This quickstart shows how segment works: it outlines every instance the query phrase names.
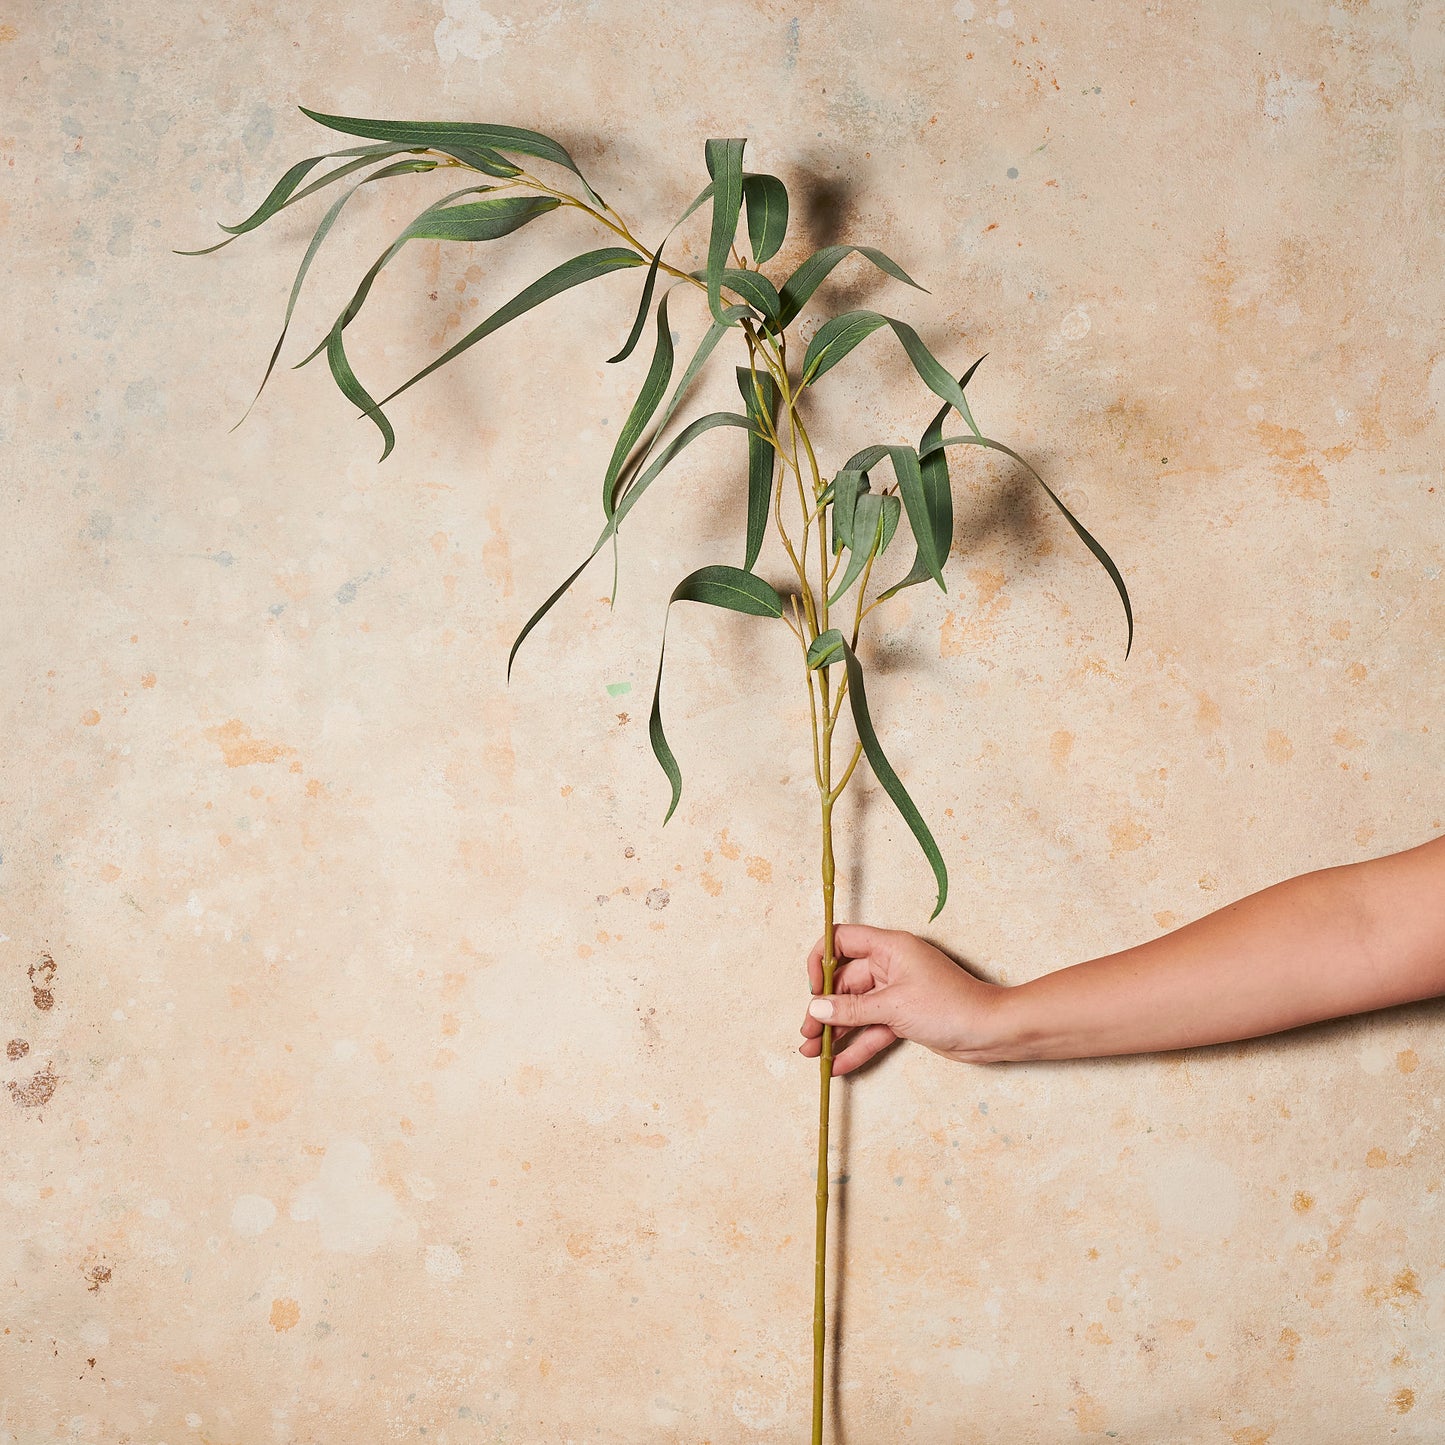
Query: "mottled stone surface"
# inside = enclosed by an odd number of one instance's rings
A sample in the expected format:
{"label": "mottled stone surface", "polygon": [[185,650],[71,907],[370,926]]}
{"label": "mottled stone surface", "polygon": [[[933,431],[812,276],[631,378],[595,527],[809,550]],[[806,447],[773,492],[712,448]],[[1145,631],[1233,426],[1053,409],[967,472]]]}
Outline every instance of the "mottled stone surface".
{"label": "mottled stone surface", "polygon": [[[68,0],[0,13],[0,227],[8,276],[0,420],[4,747],[0,754],[0,1030],[8,1040],[0,1115],[0,1441],[170,1444],[797,1442],[806,1426],[815,1071],[792,1053],[818,911],[805,699],[790,639],[752,620],[681,608],[670,631],[669,718],[687,789],[670,827],[645,724],[665,598],[685,570],[741,552],[737,448],[699,442],[625,539],[618,609],[599,567],[535,634],[508,689],[503,661],[515,629],[595,537],[600,475],[647,358],[608,368],[636,297],[636,272],[555,302],[394,405],[400,445],[387,463],[318,368],[281,373],[240,430],[315,212],[295,212],[214,257],[181,259],[255,204],[291,161],[329,146],[296,104],[356,114],[491,119],[553,131],[645,238],[657,239],[704,181],[703,139],[748,134],[750,163],[790,182],[798,224],[778,267],[838,238],[881,245],[931,289],[924,297],[848,267],[820,300],[882,306],[912,321],[954,370],[989,352],[971,392],[981,421],[1032,457],[1127,568],[1140,623],[1131,659],[1108,581],[1041,501],[995,464],[956,467],[959,533],[948,596],[918,587],[876,615],[873,703],[896,764],[940,834],[955,894],[931,935],[994,978],[1016,980],[1139,941],[1285,875],[1421,842],[1442,825],[1445,13],[1440,4],[736,4],[134,4]],[[841,1400],[847,1444],[1329,1445],[1445,1441],[1441,1010],[1425,1005],[1246,1045],[1124,1061],[969,1069],[904,1049],[840,1091]],[[350,336],[362,377],[392,386],[528,279],[594,239],[566,215],[474,255],[419,243],[391,266]],[[914,438],[933,405],[884,336],[829,375],[816,416],[827,467],[868,441]],[[926,866],[871,780],[846,809],[845,915],[922,929],[932,895]],[[288,343],[298,360],[437,177],[364,193],[326,247]],[[702,263],[703,215],[673,241],[681,262]],[[728,358],[698,399],[735,405]]]}

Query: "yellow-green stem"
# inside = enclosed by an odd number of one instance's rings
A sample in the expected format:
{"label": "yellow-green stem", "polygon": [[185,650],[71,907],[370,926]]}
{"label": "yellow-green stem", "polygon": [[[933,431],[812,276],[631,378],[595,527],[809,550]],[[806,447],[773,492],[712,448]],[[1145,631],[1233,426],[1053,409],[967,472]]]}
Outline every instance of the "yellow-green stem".
{"label": "yellow-green stem", "polygon": [[[815,1262],[814,1281],[812,1445],[823,1445],[826,1327],[826,1260],[829,1195],[829,1118],[833,1052],[833,1029],[824,1025],[820,1062],[818,1146],[816,1186]],[[835,873],[832,839],[832,798],[830,794],[831,735],[826,736],[823,754],[824,787],[822,807],[822,878],[824,925],[823,993],[832,993],[837,961],[833,942]]]}

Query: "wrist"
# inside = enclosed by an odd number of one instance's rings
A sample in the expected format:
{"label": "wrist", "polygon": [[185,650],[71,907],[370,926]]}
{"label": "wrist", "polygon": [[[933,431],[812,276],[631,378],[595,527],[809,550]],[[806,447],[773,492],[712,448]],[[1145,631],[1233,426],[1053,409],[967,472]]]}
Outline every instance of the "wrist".
{"label": "wrist", "polygon": [[1036,1057],[1037,1031],[1033,1015],[1034,998],[1027,983],[1018,985],[991,985],[987,992],[974,1001],[972,1025],[966,1032],[966,1040],[953,1055],[961,1061],[980,1064],[1023,1061]]}

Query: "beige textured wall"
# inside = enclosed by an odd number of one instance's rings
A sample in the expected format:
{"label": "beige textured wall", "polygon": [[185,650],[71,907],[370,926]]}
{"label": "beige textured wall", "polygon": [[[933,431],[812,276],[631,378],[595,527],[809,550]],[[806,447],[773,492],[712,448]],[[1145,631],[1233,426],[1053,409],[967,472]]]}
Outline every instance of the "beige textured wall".
{"label": "beige textured wall", "polygon": [[[912,319],[951,367],[990,352],[973,390],[984,424],[1034,457],[1126,567],[1140,621],[1130,661],[1109,584],[1063,527],[997,467],[956,468],[961,525],[949,596],[918,587],[891,606],[873,646],[876,716],[951,865],[955,897],[932,937],[1008,981],[1136,942],[1287,874],[1417,843],[1443,827],[1441,444],[1445,436],[1445,10],[1439,3],[814,5],[361,0],[346,6],[21,1],[0,16],[0,215],[9,280],[0,406],[5,744],[0,759],[0,1005],[11,1046],[0,1109],[0,1442],[166,1442],[783,1442],[806,1433],[814,1069],[794,1056],[805,949],[819,931],[803,691],[787,635],[697,608],[674,620],[668,698],[687,791],[671,826],[644,732],[664,599],[683,571],[738,552],[736,449],[699,444],[631,528],[617,612],[592,574],[534,637],[508,690],[502,665],[515,628],[593,539],[600,472],[646,358],[607,368],[636,296],[636,272],[551,305],[395,406],[400,446],[387,464],[318,369],[284,374],[234,435],[274,335],[307,223],[289,219],[210,259],[182,260],[325,138],[293,108],[530,124],[557,134],[646,237],[657,238],[699,186],[706,136],[750,135],[749,160],[793,185],[801,248],[841,238],[881,244],[932,289],[927,298],[841,271],[831,305],[867,300]],[[1242,1046],[1118,1062],[968,1069],[907,1049],[840,1091],[846,1266],[839,1387],[847,1443],[1243,1445],[1445,1440],[1442,1012],[1426,1005]],[[589,239],[574,219],[553,219],[472,259],[422,245],[392,267],[354,336],[362,376],[398,380],[475,315]],[[847,815],[845,915],[923,928],[931,881],[910,839],[870,780]],[[932,404],[882,337],[827,378],[825,466],[867,441],[913,437]],[[419,195],[426,180],[360,199],[296,325],[297,357]]]}

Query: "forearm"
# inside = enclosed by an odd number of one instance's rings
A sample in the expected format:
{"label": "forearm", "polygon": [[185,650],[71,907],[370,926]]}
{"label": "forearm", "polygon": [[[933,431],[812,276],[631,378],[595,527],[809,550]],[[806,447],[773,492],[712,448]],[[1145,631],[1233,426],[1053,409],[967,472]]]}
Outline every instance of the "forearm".
{"label": "forearm", "polygon": [[1262,891],[1151,942],[1063,969],[997,994],[996,1037],[979,1054],[989,1060],[1071,1058],[1168,1050],[1258,1036],[1325,1019],[1445,993],[1445,838],[1384,859],[1302,875]]}

